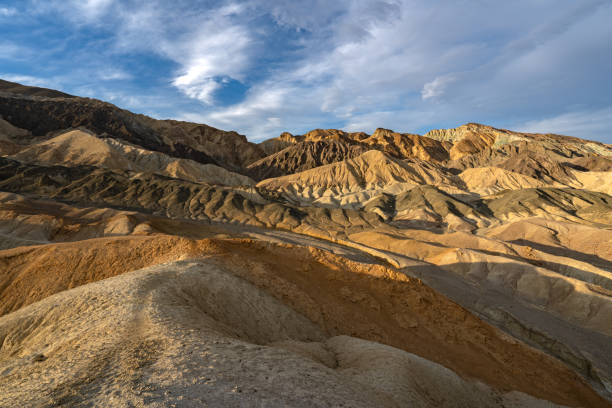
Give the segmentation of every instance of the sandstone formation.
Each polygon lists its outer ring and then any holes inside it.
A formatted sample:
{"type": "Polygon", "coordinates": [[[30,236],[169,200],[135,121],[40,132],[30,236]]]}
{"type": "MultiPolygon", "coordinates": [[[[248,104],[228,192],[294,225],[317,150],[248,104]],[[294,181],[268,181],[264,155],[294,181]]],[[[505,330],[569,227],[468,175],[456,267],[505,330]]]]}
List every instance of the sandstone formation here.
{"type": "Polygon", "coordinates": [[[246,137],[235,132],[226,132],[205,125],[169,120],[157,120],[141,115],[137,115],[105,102],[87,98],[80,98],[38,88],[24,87],[4,81],[0,86],[0,115],[14,126],[30,131],[35,137],[44,137],[59,131],[82,127],[102,137],[110,137],[140,146],[147,149],[164,153],[174,157],[189,159],[205,164],[209,163],[218,164],[231,170],[239,170],[248,163],[263,157],[264,153],[254,144],[247,141],[246,137]]]}
{"type": "Polygon", "coordinates": [[[365,152],[367,149],[359,145],[349,144],[341,141],[330,139],[332,140],[312,141],[306,141],[294,144],[253,163],[247,167],[249,174],[258,180],[288,175],[307,170],[324,165],[351,159],[365,152]]]}
{"type": "Polygon", "coordinates": [[[195,182],[236,186],[245,185],[253,185],[254,181],[247,177],[227,170],[221,167],[211,164],[201,164],[193,160],[176,158],[154,151],[146,150],[134,145],[111,138],[101,139],[85,131],[76,130],[67,132],[48,140],[31,145],[22,149],[16,154],[7,156],[23,162],[53,165],[86,165],[100,167],[114,170],[153,173],[195,182]]]}
{"type": "Polygon", "coordinates": [[[289,133],[255,144],[236,132],[219,130],[206,125],[148,118],[97,100],[0,81],[0,406],[326,406],[509,407],[536,406],[611,407],[612,401],[612,145],[560,135],[517,132],[471,123],[452,129],[433,130],[422,136],[379,128],[372,134],[320,128],[296,136],[289,133]]]}

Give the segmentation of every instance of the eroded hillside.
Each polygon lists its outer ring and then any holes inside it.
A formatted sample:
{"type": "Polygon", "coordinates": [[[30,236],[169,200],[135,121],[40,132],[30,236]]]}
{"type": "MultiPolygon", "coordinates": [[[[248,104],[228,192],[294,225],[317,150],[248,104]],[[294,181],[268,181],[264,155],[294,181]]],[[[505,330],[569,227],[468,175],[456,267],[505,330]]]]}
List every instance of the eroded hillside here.
{"type": "Polygon", "coordinates": [[[378,129],[372,134],[320,128],[299,136],[287,133],[255,145],[243,136],[194,123],[156,120],[95,100],[3,81],[0,85],[0,317],[0,367],[1,405],[132,405],[155,406],[178,404],[305,406],[489,406],[612,406],[612,146],[567,136],[513,132],[473,123],[420,135],[378,129]]]}

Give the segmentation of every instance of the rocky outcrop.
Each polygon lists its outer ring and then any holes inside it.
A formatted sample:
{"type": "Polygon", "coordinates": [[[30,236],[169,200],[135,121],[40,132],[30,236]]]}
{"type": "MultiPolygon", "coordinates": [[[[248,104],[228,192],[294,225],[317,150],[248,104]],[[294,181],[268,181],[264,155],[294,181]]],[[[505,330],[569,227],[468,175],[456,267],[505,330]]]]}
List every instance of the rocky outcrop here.
{"type": "Polygon", "coordinates": [[[370,137],[360,140],[361,143],[373,149],[380,150],[396,158],[415,158],[427,161],[432,161],[441,162],[449,159],[449,155],[450,143],[441,142],[437,140],[414,134],[402,133],[398,133],[391,130],[379,128],[370,137]]]}
{"type": "Polygon", "coordinates": [[[194,182],[235,186],[248,185],[255,185],[254,181],[248,177],[229,171],[221,167],[211,164],[202,164],[192,160],[176,158],[162,153],[144,149],[116,139],[107,138],[103,139],[97,137],[89,132],[81,130],[77,130],[64,133],[51,139],[22,148],[18,153],[8,157],[24,162],[51,165],[77,166],[86,165],[106,168],[111,170],[153,173],[194,182]]]}
{"type": "Polygon", "coordinates": [[[258,145],[266,156],[272,155],[292,145],[300,142],[303,137],[297,137],[288,132],[283,132],[279,137],[275,138],[268,139],[258,144],[258,145]]]}
{"type": "Polygon", "coordinates": [[[500,168],[531,177],[546,183],[558,183],[569,184],[575,180],[570,169],[559,162],[550,158],[546,155],[531,151],[527,149],[523,149],[523,151],[510,157],[504,161],[498,164],[500,168]]]}
{"type": "Polygon", "coordinates": [[[269,179],[259,182],[257,186],[264,190],[280,192],[288,199],[303,203],[314,202],[325,204],[347,206],[358,206],[369,199],[384,192],[396,194],[416,185],[425,184],[443,185],[449,187],[454,187],[461,182],[458,178],[446,172],[444,168],[434,164],[417,159],[403,160],[396,159],[376,150],[371,150],[352,159],[319,167],[290,175],[269,179]]]}
{"type": "Polygon", "coordinates": [[[57,98],[75,98],[74,96],[55,90],[44,88],[31,86],[27,86],[12,82],[7,81],[0,79],[0,92],[20,95],[36,97],[57,98]]]}
{"type": "MultiPolygon", "coordinates": [[[[247,164],[263,157],[264,153],[258,146],[247,141],[246,137],[235,132],[226,132],[206,125],[168,120],[158,120],[142,115],[137,115],[108,103],[89,98],[69,97],[52,93],[44,93],[43,97],[37,92],[18,93],[0,92],[0,115],[13,126],[30,131],[33,136],[41,137],[63,130],[82,127],[88,129],[101,137],[115,138],[147,149],[164,153],[174,157],[189,159],[205,164],[209,163],[220,165],[231,170],[240,170],[247,164]]],[[[15,90],[7,86],[5,89],[15,90]]]]}
{"type": "Polygon", "coordinates": [[[331,139],[327,140],[309,141],[305,141],[293,144],[286,148],[253,163],[247,167],[249,175],[258,180],[283,176],[296,173],[317,167],[353,158],[365,152],[367,149],[360,145],[351,144],[338,140],[331,139]]]}

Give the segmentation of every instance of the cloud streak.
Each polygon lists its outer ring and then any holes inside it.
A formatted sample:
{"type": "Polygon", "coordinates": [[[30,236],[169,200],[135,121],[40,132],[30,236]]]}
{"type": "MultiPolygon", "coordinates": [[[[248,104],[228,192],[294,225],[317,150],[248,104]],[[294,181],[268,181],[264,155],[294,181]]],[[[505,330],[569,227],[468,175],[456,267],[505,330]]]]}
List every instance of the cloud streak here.
{"type": "MultiPolygon", "coordinates": [[[[153,100],[167,100],[163,110],[144,109],[157,115],[202,121],[218,127],[238,130],[256,141],[288,130],[297,133],[316,127],[342,127],[347,129],[370,131],[380,126],[406,131],[419,131],[477,121],[500,127],[548,125],[576,136],[612,139],[603,129],[612,126],[612,119],[606,114],[612,105],[612,84],[609,80],[612,64],[608,39],[612,37],[612,4],[602,0],[557,0],[463,3],[447,0],[432,3],[424,0],[352,0],[295,2],[290,0],[194,1],[128,0],[50,1],[30,0],[29,4],[37,6],[32,18],[53,16],[73,22],[63,51],[74,53],[77,64],[61,78],[69,88],[87,87],[94,95],[114,94],[117,101],[132,101],[128,107],[144,106],[126,95],[128,90],[140,95],[153,92],[153,100]],[[595,127],[581,117],[600,123],[595,127]],[[71,6],[73,13],[63,13],[71,6]]],[[[7,34],[5,48],[20,42],[7,34]]],[[[29,71],[28,75],[44,77],[45,72],[29,71]]],[[[57,56],[58,66],[67,67],[57,56]]]]}
{"type": "Polygon", "coordinates": [[[516,126],[517,130],[526,132],[543,133],[554,133],[570,135],[580,134],[584,139],[607,140],[611,142],[612,131],[610,125],[612,122],[612,107],[590,111],[580,111],[564,113],[556,116],[530,121],[516,126]]]}
{"type": "Polygon", "coordinates": [[[17,9],[10,7],[0,7],[0,17],[8,17],[16,15],[18,13],[17,9]]]}

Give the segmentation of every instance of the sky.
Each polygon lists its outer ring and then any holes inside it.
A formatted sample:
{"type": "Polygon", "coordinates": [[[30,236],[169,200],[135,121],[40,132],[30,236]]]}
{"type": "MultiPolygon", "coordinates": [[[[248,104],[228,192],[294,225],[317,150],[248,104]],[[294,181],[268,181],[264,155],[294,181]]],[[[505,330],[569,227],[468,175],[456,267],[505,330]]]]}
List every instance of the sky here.
{"type": "Polygon", "coordinates": [[[193,121],[244,134],[253,142],[277,136],[285,130],[297,135],[318,127],[370,132],[379,127],[420,134],[435,128],[448,128],[471,122],[522,131],[559,133],[612,143],[612,1],[608,0],[336,0],[195,1],[183,0],[0,0],[0,78],[105,100],[123,108],[157,118],[193,121]]]}

